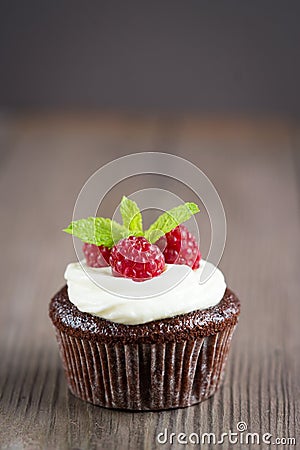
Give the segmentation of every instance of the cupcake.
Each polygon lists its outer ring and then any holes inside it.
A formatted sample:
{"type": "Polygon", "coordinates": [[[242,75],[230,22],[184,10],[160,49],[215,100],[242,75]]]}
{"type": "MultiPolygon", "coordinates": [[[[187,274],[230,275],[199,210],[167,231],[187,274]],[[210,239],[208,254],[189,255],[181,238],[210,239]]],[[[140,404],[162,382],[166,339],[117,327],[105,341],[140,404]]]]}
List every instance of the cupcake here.
{"type": "Polygon", "coordinates": [[[194,203],[187,203],[162,214],[147,230],[143,230],[141,213],[135,203],[124,196],[121,203],[122,225],[111,220],[99,217],[73,221],[65,231],[79,238],[84,242],[83,249],[85,259],[68,265],[65,274],[67,284],[50,301],[49,314],[54,326],[67,381],[71,392],[81,399],[103,407],[131,410],[160,410],[190,406],[206,399],[216,391],[222,379],[232,336],[238,320],[240,309],[239,301],[235,295],[226,285],[221,271],[202,259],[196,239],[182,223],[200,210],[194,203]],[[205,268],[212,274],[204,283],[199,282],[205,268]]]}

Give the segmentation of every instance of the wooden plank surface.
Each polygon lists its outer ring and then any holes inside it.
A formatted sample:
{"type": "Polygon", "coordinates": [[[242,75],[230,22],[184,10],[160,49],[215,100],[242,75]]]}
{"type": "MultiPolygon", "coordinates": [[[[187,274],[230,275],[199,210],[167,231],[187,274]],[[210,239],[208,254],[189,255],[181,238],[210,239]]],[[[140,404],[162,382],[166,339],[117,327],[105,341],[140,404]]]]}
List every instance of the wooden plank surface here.
{"type": "MultiPolygon", "coordinates": [[[[205,120],[191,117],[175,118],[101,115],[87,117],[43,116],[33,115],[29,117],[0,117],[0,127],[1,277],[0,324],[0,441],[2,449],[127,449],[182,448],[180,443],[160,445],[156,436],[167,427],[169,433],[217,433],[236,431],[238,421],[245,421],[250,432],[271,433],[273,439],[295,437],[300,445],[299,428],[299,363],[300,343],[299,320],[299,227],[300,223],[299,210],[299,127],[297,123],[277,120],[205,120]],[[130,413],[102,409],[78,400],[69,393],[65,382],[52,327],[47,314],[49,300],[63,283],[63,275],[66,264],[75,259],[71,239],[60,231],[70,220],[77,195],[84,182],[97,168],[119,156],[140,151],[163,151],[182,156],[199,166],[210,178],[221,196],[227,216],[228,236],[224,255],[220,265],[225,274],[229,286],[239,294],[242,304],[241,320],[233,340],[224,383],[216,395],[203,403],[186,409],[151,413],[130,413]]],[[[103,206],[105,214],[111,214],[123,188],[127,193],[159,183],[158,177],[129,180],[113,191],[103,206]]],[[[164,186],[189,200],[189,191],[171,180],[164,180],[164,186]]],[[[226,440],[221,448],[245,448],[244,444],[231,445],[226,440]]],[[[268,448],[262,444],[253,448],[268,448]]],[[[205,445],[200,448],[213,448],[205,445]]]]}

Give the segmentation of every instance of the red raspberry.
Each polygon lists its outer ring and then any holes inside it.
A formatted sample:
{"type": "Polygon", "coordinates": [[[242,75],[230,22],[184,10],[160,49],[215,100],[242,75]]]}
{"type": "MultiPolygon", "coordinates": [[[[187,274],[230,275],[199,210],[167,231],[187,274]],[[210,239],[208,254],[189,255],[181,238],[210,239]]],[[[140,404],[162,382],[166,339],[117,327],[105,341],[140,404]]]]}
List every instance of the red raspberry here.
{"type": "Polygon", "coordinates": [[[143,281],[159,275],[162,273],[165,267],[165,260],[163,255],[159,248],[156,245],[152,244],[143,237],[130,236],[119,241],[111,250],[110,263],[113,275],[122,277],[131,278],[135,281],[143,281]]]}
{"type": "Polygon", "coordinates": [[[156,243],[162,251],[164,255],[166,263],[183,265],[184,264],[189,266],[193,269],[198,269],[200,264],[201,254],[198,245],[195,238],[184,225],[179,225],[164,236],[161,237],[156,243]]]}
{"type": "Polygon", "coordinates": [[[105,267],[109,266],[109,259],[111,251],[112,250],[102,245],[101,246],[97,246],[93,244],[84,243],[83,247],[83,251],[86,259],[86,262],[88,266],[97,268],[101,267],[105,267]]]}

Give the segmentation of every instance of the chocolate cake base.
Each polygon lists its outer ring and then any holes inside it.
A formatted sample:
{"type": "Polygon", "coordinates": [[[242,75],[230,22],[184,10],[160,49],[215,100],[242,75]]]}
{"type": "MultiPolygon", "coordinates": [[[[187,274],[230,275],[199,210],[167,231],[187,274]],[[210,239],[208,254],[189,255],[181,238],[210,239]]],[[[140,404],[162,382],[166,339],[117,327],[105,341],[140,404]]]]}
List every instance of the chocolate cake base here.
{"type": "Polygon", "coordinates": [[[73,394],[84,400],[103,407],[131,410],[158,410],[190,406],[206,399],[214,393],[221,382],[233,332],[237,323],[240,310],[239,301],[233,292],[227,289],[222,300],[214,307],[140,325],[125,325],[112,322],[80,311],[71,303],[65,285],[50,302],[49,315],[54,325],[64,368],[69,387],[73,394]]]}

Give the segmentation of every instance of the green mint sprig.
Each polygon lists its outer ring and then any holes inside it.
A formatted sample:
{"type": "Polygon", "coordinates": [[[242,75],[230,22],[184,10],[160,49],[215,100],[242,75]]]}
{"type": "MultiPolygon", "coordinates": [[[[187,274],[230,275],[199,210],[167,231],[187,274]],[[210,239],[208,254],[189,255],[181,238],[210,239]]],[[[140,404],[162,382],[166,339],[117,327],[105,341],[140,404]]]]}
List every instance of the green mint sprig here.
{"type": "Polygon", "coordinates": [[[119,240],[130,235],[139,236],[143,236],[152,243],[155,243],[159,238],[190,218],[200,210],[195,203],[188,202],[163,213],[157,219],[147,230],[143,231],[142,215],[137,204],[123,195],[120,208],[123,223],[122,225],[115,221],[108,218],[96,217],[91,217],[71,222],[69,226],[63,230],[63,231],[76,237],[87,243],[94,244],[98,246],[102,245],[109,248],[113,247],[119,240]]]}
{"type": "Polygon", "coordinates": [[[128,237],[128,229],[116,222],[108,218],[96,217],[90,217],[86,219],[82,219],[75,221],[71,222],[69,226],[63,230],[67,233],[71,234],[80,239],[84,242],[97,245],[98,246],[103,245],[110,248],[117,242],[124,237],[128,237]]]}
{"type": "Polygon", "coordinates": [[[123,226],[127,228],[131,231],[139,232],[143,235],[143,230],[142,215],[138,206],[137,203],[131,200],[124,196],[123,196],[120,207],[120,210],[123,222],[123,226]]]}
{"type": "Polygon", "coordinates": [[[199,210],[198,206],[194,203],[188,202],[163,213],[163,214],[159,216],[155,222],[146,230],[144,235],[146,239],[153,243],[157,241],[160,237],[169,232],[182,223],[186,221],[192,217],[192,215],[196,214],[199,210]]]}

